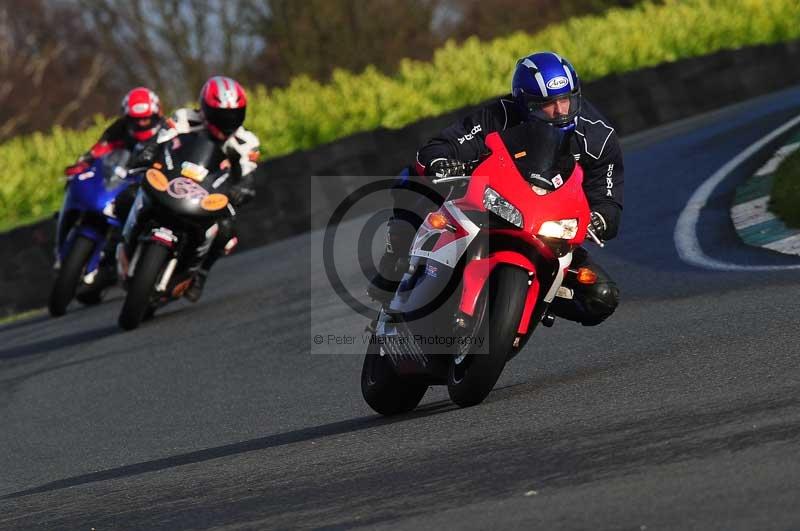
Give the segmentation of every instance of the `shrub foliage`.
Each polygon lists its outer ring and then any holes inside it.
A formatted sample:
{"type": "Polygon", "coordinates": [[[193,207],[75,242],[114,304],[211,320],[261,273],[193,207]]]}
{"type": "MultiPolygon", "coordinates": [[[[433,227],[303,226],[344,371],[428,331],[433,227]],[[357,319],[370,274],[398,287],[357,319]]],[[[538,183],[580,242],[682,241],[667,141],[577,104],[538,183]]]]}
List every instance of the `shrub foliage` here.
{"type": "MultiPolygon", "coordinates": [[[[247,124],[261,139],[265,155],[274,157],[325,143],[354,133],[382,127],[397,128],[420,119],[479,102],[506,91],[517,58],[539,50],[554,50],[571,60],[584,81],[725,49],[790,40],[800,37],[800,2],[794,0],[666,0],[656,3],[648,1],[628,9],[612,9],[600,15],[573,18],[534,34],[516,33],[486,42],[473,38],[458,44],[450,42],[436,52],[431,62],[402,61],[397,72],[389,76],[370,66],[359,74],[337,70],[327,84],[300,75],[283,89],[252,88],[247,124]]],[[[91,145],[103,130],[100,118],[94,127],[79,132],[56,128],[48,133],[16,137],[0,145],[0,166],[4,169],[0,190],[0,229],[47,216],[59,207],[63,182],[60,177],[63,167],[91,145]]]]}

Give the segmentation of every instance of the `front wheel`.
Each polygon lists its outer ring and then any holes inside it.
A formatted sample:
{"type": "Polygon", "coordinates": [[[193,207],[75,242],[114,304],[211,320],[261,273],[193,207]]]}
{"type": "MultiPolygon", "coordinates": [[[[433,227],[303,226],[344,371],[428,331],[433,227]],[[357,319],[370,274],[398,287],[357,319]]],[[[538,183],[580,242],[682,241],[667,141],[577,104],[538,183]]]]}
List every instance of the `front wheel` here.
{"type": "Polygon", "coordinates": [[[361,377],[361,384],[362,394],[366,402],[373,410],[382,415],[388,416],[400,414],[412,411],[419,404],[427,390],[427,383],[409,378],[402,378],[396,374],[390,362],[386,357],[379,354],[379,347],[373,334],[364,360],[361,377]]]}
{"type": "Polygon", "coordinates": [[[480,404],[490,393],[500,376],[512,347],[524,307],[528,285],[528,272],[516,267],[501,265],[491,275],[487,289],[482,293],[476,312],[476,329],[467,345],[466,350],[455,356],[449,367],[448,376],[448,392],[452,401],[462,408],[480,404]]]}
{"type": "Polygon", "coordinates": [[[148,247],[142,250],[134,275],[129,284],[127,294],[118,321],[119,326],[127,331],[137,328],[153,305],[152,297],[156,282],[170,253],[169,249],[157,244],[143,244],[148,247]]]}
{"type": "Polygon", "coordinates": [[[75,239],[59,271],[50,294],[48,305],[50,315],[56,317],[64,315],[67,307],[74,296],[82,275],[96,245],[94,241],[84,236],[78,235],[75,239]]]}

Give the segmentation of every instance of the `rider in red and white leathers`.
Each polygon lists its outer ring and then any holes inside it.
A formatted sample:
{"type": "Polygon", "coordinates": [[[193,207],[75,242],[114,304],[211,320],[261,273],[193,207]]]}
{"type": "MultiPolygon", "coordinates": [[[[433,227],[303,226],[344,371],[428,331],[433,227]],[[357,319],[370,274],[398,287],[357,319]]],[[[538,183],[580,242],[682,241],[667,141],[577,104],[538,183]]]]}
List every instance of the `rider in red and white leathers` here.
{"type": "Polygon", "coordinates": [[[259,141],[257,136],[243,127],[247,101],[245,92],[239,83],[228,77],[216,76],[209,79],[202,88],[199,99],[200,109],[181,108],[176,111],[165,121],[165,125],[154,141],[147,146],[132,164],[140,167],[147,166],[155,160],[159,145],[170,141],[179,135],[205,131],[218,145],[230,163],[230,178],[233,185],[228,193],[232,210],[231,216],[219,222],[219,231],[191,287],[183,295],[195,303],[201,296],[209,271],[219,257],[230,253],[238,243],[235,227],[235,209],[255,197],[254,176],[259,157],[259,141]]]}

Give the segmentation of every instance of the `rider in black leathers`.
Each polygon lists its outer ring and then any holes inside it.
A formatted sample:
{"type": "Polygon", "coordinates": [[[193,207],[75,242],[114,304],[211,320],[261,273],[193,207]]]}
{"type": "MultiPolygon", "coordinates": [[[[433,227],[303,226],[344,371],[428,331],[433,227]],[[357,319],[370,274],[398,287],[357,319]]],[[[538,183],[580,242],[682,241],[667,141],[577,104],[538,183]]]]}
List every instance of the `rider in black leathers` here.
{"type": "MultiPolygon", "coordinates": [[[[485,136],[492,132],[505,130],[530,120],[542,120],[564,131],[565,145],[584,170],[584,188],[591,210],[591,228],[600,239],[609,240],[617,235],[622,212],[624,170],[622,152],[616,132],[591,104],[581,97],[579,80],[572,66],[565,60],[552,52],[541,52],[525,57],[518,62],[512,83],[513,93],[493,102],[444,129],[418,151],[417,160],[411,171],[411,178],[430,186],[430,178],[462,174],[466,163],[478,161],[486,154],[485,136]]],[[[570,269],[589,268],[598,275],[597,283],[588,286],[565,280],[565,286],[573,291],[575,297],[568,299],[556,297],[549,310],[555,315],[587,325],[599,324],[613,313],[619,302],[619,291],[616,284],[604,270],[592,260],[584,248],[577,248],[570,269]]],[[[417,225],[409,222],[406,212],[419,208],[413,194],[401,193],[408,181],[404,178],[398,182],[395,192],[394,216],[389,222],[386,251],[379,264],[379,276],[386,280],[375,279],[368,289],[369,295],[381,302],[386,302],[392,293],[378,288],[396,284],[402,276],[402,260],[408,253],[417,225]]]]}

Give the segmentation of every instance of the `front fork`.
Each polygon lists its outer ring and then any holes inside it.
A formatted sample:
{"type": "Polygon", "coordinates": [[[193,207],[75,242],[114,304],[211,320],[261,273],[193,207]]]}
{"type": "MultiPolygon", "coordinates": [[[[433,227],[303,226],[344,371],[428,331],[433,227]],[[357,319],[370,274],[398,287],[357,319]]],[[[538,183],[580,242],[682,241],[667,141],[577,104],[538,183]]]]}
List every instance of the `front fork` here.
{"type": "Polygon", "coordinates": [[[140,236],[129,260],[128,247],[124,241],[117,246],[117,263],[119,276],[125,281],[134,276],[136,272],[137,265],[147,244],[163,246],[170,250],[170,258],[156,286],[157,292],[164,292],[178,264],[178,258],[180,254],[180,239],[172,230],[164,227],[153,227],[147,235],[140,236]]]}
{"type": "MultiPolygon", "coordinates": [[[[161,226],[152,227],[147,234],[142,234],[143,230],[126,226],[128,238],[135,234],[139,234],[136,245],[131,257],[127,238],[117,246],[117,263],[119,276],[125,281],[134,275],[143,250],[146,243],[163,246],[170,250],[170,259],[164,269],[160,278],[156,284],[156,292],[165,293],[182,257],[185,256],[186,237],[175,234],[171,229],[161,226]]],[[[188,262],[182,267],[191,272],[198,270],[218,233],[219,228],[216,223],[206,230],[205,239],[188,262]]]]}

